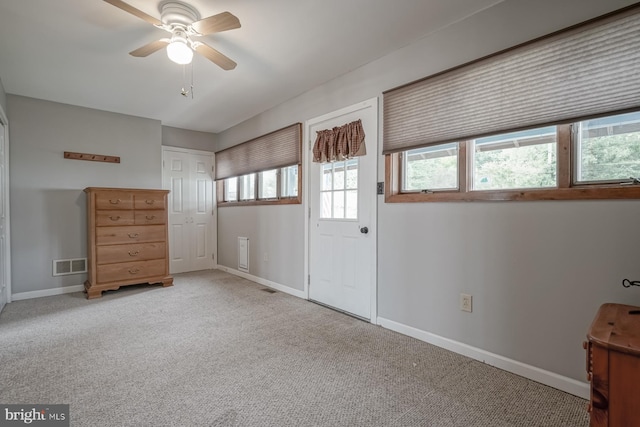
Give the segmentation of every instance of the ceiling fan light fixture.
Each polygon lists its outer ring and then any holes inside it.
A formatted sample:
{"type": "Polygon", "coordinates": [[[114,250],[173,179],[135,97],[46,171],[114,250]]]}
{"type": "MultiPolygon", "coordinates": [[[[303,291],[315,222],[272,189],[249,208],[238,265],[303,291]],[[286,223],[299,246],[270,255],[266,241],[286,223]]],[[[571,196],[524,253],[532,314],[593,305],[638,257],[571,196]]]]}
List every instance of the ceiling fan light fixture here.
{"type": "Polygon", "coordinates": [[[187,40],[181,37],[174,37],[171,42],[167,47],[167,55],[169,59],[178,64],[185,65],[191,63],[193,56],[193,50],[187,45],[187,40]]]}

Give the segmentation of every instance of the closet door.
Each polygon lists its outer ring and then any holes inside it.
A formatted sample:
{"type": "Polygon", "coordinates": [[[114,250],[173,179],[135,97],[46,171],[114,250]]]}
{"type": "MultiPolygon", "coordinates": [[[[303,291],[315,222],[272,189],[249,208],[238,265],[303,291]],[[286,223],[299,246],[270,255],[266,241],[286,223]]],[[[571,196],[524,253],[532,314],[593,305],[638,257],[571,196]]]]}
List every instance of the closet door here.
{"type": "Polygon", "coordinates": [[[170,190],[168,205],[169,229],[170,269],[171,274],[214,268],[215,239],[212,168],[213,160],[211,155],[199,154],[188,152],[163,149],[163,172],[164,188],[170,190]]]}

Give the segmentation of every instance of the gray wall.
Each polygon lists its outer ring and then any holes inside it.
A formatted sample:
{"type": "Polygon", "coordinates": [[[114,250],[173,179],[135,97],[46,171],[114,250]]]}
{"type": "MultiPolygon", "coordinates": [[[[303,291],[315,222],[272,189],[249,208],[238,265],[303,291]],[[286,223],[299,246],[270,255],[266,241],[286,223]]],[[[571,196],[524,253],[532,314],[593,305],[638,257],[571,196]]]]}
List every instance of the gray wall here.
{"type": "Polygon", "coordinates": [[[304,290],[303,274],[304,258],[303,254],[304,234],[304,218],[301,205],[284,205],[280,206],[259,206],[227,207],[218,209],[218,263],[237,270],[237,237],[249,237],[249,273],[258,277],[299,290],[304,290]]]}
{"type": "Polygon", "coordinates": [[[162,145],[167,146],[171,146],[212,152],[216,150],[216,134],[183,129],[172,127],[162,126],[162,145]]]}
{"type": "Polygon", "coordinates": [[[3,86],[2,81],[0,78],[0,109],[2,109],[6,114],[7,108],[6,93],[3,86]]]}
{"type": "MultiPolygon", "coordinates": [[[[640,266],[635,247],[640,238],[640,229],[633,220],[640,215],[640,201],[618,201],[386,204],[380,197],[378,205],[378,316],[385,318],[569,377],[584,381],[584,354],[581,343],[597,307],[604,302],[621,302],[640,305],[640,289],[622,289],[621,278],[640,279],[640,266]],[[458,311],[459,292],[471,293],[474,298],[474,310],[471,314],[458,311]]],[[[633,3],[621,0],[543,0],[539,1],[509,0],[444,29],[284,103],[218,135],[218,148],[222,149],[292,123],[308,119],[381,95],[383,91],[633,3]]],[[[300,253],[304,250],[302,240],[291,238],[289,225],[304,222],[304,213],[301,207],[284,212],[278,207],[220,209],[218,229],[221,252],[231,244],[231,252],[220,258],[222,264],[237,269],[235,238],[245,235],[259,239],[267,232],[282,242],[278,247],[300,253]],[[261,222],[261,214],[268,209],[271,218],[261,222]]],[[[295,263],[289,267],[294,283],[303,282],[303,267],[295,263]]],[[[379,155],[378,180],[384,179],[383,158],[379,155]]],[[[264,245],[254,240],[250,245],[264,245]]]]}
{"type": "Polygon", "coordinates": [[[91,186],[141,188],[162,188],[161,156],[161,123],[157,121],[12,95],[8,95],[8,114],[10,126],[11,231],[12,259],[12,292],[17,293],[84,284],[85,275],[52,277],[52,259],[86,257],[86,200],[83,188],[91,186]],[[63,159],[63,151],[121,156],[120,164],[63,159]]]}

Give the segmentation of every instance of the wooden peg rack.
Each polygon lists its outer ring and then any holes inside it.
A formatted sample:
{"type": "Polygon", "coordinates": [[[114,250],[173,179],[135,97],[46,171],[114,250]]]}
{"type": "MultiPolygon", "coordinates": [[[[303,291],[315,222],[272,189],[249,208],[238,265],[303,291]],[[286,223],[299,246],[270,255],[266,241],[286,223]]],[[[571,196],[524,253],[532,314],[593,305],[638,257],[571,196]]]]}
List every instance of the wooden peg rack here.
{"type": "Polygon", "coordinates": [[[95,161],[113,163],[120,163],[120,157],[116,156],[111,156],[95,154],[68,152],[64,151],[64,158],[69,159],[78,160],[95,161]]]}

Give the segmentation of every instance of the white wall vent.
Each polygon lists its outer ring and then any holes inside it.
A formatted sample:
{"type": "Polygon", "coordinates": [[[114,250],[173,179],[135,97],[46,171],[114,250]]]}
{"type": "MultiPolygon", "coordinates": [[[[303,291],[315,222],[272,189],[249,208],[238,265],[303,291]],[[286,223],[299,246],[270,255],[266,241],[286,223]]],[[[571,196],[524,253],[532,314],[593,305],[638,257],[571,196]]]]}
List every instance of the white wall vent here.
{"type": "Polygon", "coordinates": [[[245,272],[249,272],[249,239],[245,237],[238,237],[238,270],[245,272]]]}
{"type": "Polygon", "coordinates": [[[77,259],[53,260],[53,276],[69,275],[74,274],[87,273],[87,258],[79,258],[77,259]]]}

